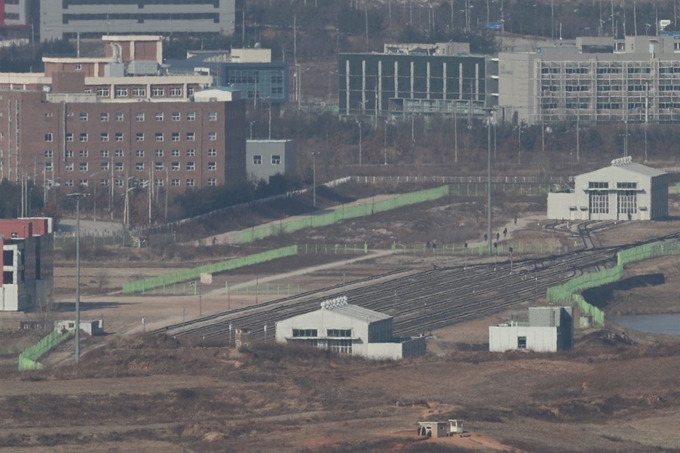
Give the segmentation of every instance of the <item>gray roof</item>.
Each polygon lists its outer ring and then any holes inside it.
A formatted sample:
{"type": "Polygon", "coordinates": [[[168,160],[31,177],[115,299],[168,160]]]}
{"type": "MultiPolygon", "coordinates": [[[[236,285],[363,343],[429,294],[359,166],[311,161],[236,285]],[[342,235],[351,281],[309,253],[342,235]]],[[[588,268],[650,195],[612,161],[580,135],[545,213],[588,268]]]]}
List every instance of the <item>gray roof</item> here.
{"type": "Polygon", "coordinates": [[[617,167],[640,174],[645,176],[652,177],[658,176],[666,174],[664,171],[636,163],[632,162],[624,165],[620,165],[617,167]]]}
{"type": "Polygon", "coordinates": [[[330,311],[370,323],[393,318],[391,316],[355,305],[347,304],[332,308],[330,311]]]}

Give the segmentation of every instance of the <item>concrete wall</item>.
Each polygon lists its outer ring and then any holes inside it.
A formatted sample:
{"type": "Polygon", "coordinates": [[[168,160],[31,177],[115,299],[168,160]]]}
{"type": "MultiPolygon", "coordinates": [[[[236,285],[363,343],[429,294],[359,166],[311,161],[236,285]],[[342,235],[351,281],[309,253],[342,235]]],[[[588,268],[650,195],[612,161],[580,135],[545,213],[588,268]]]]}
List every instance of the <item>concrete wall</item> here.
{"type": "Polygon", "coordinates": [[[553,352],[557,351],[558,339],[558,333],[557,328],[553,327],[508,326],[491,326],[489,329],[489,350],[492,352],[503,352],[518,349],[518,337],[526,337],[526,349],[538,352],[553,352]]]}
{"type": "Polygon", "coordinates": [[[548,219],[559,220],[581,220],[581,212],[578,207],[577,202],[577,198],[575,193],[548,193],[547,214],[548,219]],[[570,207],[573,207],[576,206],[576,210],[571,210],[570,207]]]}
{"type": "Polygon", "coordinates": [[[246,143],[246,172],[249,179],[256,181],[263,179],[267,182],[271,176],[279,173],[285,176],[294,176],[297,172],[297,152],[295,140],[248,140],[246,143]],[[261,164],[255,164],[254,156],[261,156],[260,160],[261,164]],[[279,163],[274,163],[273,156],[279,156],[279,163]]]}
{"type": "Polygon", "coordinates": [[[407,341],[399,343],[370,343],[368,344],[366,356],[372,359],[391,359],[395,360],[410,357],[426,355],[426,341],[425,337],[417,337],[407,341]]]}

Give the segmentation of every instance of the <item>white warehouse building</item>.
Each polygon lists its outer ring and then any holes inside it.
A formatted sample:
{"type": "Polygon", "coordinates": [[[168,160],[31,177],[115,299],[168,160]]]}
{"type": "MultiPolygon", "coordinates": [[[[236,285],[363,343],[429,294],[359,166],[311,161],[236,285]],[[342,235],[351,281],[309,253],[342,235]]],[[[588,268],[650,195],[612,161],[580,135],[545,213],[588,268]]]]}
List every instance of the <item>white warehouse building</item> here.
{"type": "Polygon", "coordinates": [[[375,359],[398,359],[426,354],[426,343],[424,337],[406,337],[394,338],[392,332],[393,318],[382,313],[347,303],[347,297],[343,296],[332,300],[322,302],[319,310],[283,320],[276,323],[276,340],[280,343],[295,343],[330,349],[340,353],[357,355],[375,359]]]}
{"type": "Polygon", "coordinates": [[[510,321],[494,326],[489,326],[489,351],[494,352],[503,352],[511,350],[525,349],[540,352],[554,352],[558,350],[571,349],[573,345],[573,307],[531,307],[528,312],[529,322],[525,323],[510,321]]]}
{"type": "Polygon", "coordinates": [[[654,220],[668,217],[668,181],[667,174],[660,170],[636,163],[629,156],[613,160],[611,166],[576,176],[573,192],[563,193],[548,193],[548,219],[561,220],[654,220]]]}

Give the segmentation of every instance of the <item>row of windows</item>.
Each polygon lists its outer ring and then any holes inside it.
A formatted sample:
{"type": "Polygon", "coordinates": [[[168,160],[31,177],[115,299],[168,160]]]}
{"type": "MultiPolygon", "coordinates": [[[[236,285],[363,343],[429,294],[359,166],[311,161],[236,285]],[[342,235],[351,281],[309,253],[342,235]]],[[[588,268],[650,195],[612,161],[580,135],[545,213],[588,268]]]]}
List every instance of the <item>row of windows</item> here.
{"type": "MultiPolygon", "coordinates": [[[[125,121],[125,114],[121,112],[114,113],[115,121],[120,122],[125,121]]],[[[170,116],[172,121],[181,121],[182,116],[180,112],[172,112],[170,116]]],[[[134,115],[137,122],[141,122],[145,121],[145,112],[139,112],[134,115]]],[[[196,121],[196,112],[186,112],[186,121],[196,121]]],[[[100,122],[108,122],[111,116],[110,113],[100,113],[100,122]]],[[[89,121],[89,113],[85,112],[80,112],[79,117],[80,121],[85,122],[89,121]]],[[[155,121],[164,121],[166,115],[162,112],[157,112],[154,116],[155,121]]],[[[208,112],[208,121],[217,121],[217,112],[208,112]]],[[[45,117],[52,117],[53,113],[46,113],[45,117]]],[[[71,113],[67,116],[73,116],[71,113]]]]}
{"type": "Polygon", "coordinates": [[[595,191],[589,193],[590,203],[590,213],[597,214],[609,214],[609,196],[607,192],[599,191],[595,191]]]}
{"type": "Polygon", "coordinates": [[[635,182],[617,182],[617,189],[637,189],[637,183],[635,182]]]}
{"type": "MultiPolygon", "coordinates": [[[[271,158],[271,164],[274,165],[280,165],[281,163],[281,156],[279,155],[272,155],[271,158]]],[[[256,165],[262,165],[262,156],[260,155],[254,155],[253,158],[253,164],[256,165]]]]}
{"type": "Polygon", "coordinates": [[[609,183],[607,182],[589,182],[589,188],[592,189],[605,189],[609,188],[609,183]]]}
{"type": "Polygon", "coordinates": [[[316,329],[293,329],[293,337],[317,337],[318,335],[318,330],[316,329]]]}
{"type": "Polygon", "coordinates": [[[330,337],[338,337],[351,338],[352,334],[352,330],[350,329],[327,329],[327,336],[330,337]]]}
{"type": "MultiPolygon", "coordinates": [[[[79,162],[79,172],[87,172],[89,169],[89,162],[79,162]]],[[[185,165],[185,171],[196,171],[196,162],[187,162],[185,165]]],[[[165,168],[165,162],[154,162],[154,169],[157,171],[163,171],[165,168]]],[[[181,162],[173,162],[169,165],[172,171],[181,171],[181,162]]],[[[113,167],[115,171],[124,171],[125,167],[123,162],[115,162],[113,167]]],[[[100,162],[100,171],[107,171],[111,169],[111,166],[109,162],[100,162]]],[[[70,172],[75,170],[75,162],[67,162],[65,165],[65,171],[70,172]]],[[[208,162],[207,167],[208,171],[217,171],[217,162],[208,162]]],[[[145,169],[145,162],[137,162],[135,165],[135,170],[142,171],[145,169]]],[[[52,162],[45,162],[45,171],[53,171],[54,167],[52,162]]]]}
{"type": "MultiPolygon", "coordinates": [[[[124,150],[117,149],[113,151],[113,156],[120,158],[120,157],[124,157],[124,150]]],[[[108,158],[112,155],[109,150],[100,150],[100,157],[104,158],[108,158]]],[[[187,157],[196,157],[196,149],[189,149],[185,151],[187,157]]],[[[54,150],[45,150],[43,155],[47,158],[54,158],[54,150]]],[[[211,157],[217,156],[217,149],[213,148],[209,148],[207,154],[211,157]]],[[[178,157],[182,154],[179,149],[172,149],[170,153],[173,157],[178,157]]],[[[154,157],[164,157],[164,150],[160,149],[154,151],[154,157]]],[[[89,157],[89,150],[80,150],[78,153],[79,157],[89,157]]],[[[145,157],[145,151],[143,150],[135,150],[135,157],[145,157]]],[[[73,150],[68,150],[64,153],[66,158],[72,158],[75,154],[73,150]]],[[[273,156],[273,157],[278,157],[280,161],[280,156],[273,156]]]]}
{"type": "MultiPolygon", "coordinates": [[[[185,180],[185,185],[188,187],[192,187],[196,186],[196,180],[193,178],[189,178],[185,180]]],[[[64,179],[64,186],[69,187],[74,187],[74,179],[64,179]]],[[[206,181],[208,186],[217,186],[217,178],[210,178],[206,181]]],[[[181,179],[173,179],[169,181],[172,186],[181,186],[181,179]]],[[[78,181],[78,186],[88,186],[90,182],[86,179],[82,179],[78,181]]],[[[157,186],[164,186],[166,182],[162,179],[155,179],[154,184],[157,186]]],[[[120,179],[115,180],[115,187],[124,187],[124,180],[120,179]]],[[[109,179],[102,179],[100,182],[102,186],[109,186],[109,179]]],[[[52,186],[49,183],[48,186],[52,186]]]]}
{"type": "MultiPolygon", "coordinates": [[[[185,141],[196,141],[196,133],[192,132],[188,132],[185,135],[185,141]]],[[[80,133],[78,137],[80,142],[89,142],[89,133],[80,133]]],[[[118,132],[113,135],[116,142],[124,142],[124,133],[118,132]]],[[[100,134],[100,139],[102,142],[106,142],[110,141],[110,135],[107,131],[100,134]]],[[[156,142],[161,142],[165,141],[165,137],[164,133],[155,133],[154,138],[156,142]]],[[[170,138],[172,142],[177,142],[181,141],[181,133],[172,133],[170,138]]],[[[135,141],[140,142],[145,140],[145,135],[142,131],[135,134],[135,141]]],[[[217,141],[217,132],[208,132],[208,141],[217,141]]],[[[45,133],[45,142],[54,142],[54,137],[53,133],[45,133]]],[[[74,142],[74,133],[66,133],[66,142],[74,142]]]]}

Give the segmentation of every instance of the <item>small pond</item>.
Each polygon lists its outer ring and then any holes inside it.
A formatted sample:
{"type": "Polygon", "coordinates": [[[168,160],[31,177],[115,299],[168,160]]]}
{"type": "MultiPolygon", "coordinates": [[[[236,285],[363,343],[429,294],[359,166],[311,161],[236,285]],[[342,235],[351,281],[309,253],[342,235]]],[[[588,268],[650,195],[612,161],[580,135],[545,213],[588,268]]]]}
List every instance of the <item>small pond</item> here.
{"type": "Polygon", "coordinates": [[[648,315],[627,315],[607,317],[607,320],[628,328],[630,328],[644,332],[671,335],[680,335],[680,314],[652,314],[648,315]]]}

